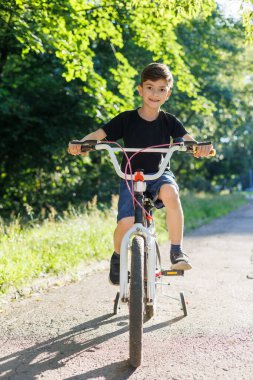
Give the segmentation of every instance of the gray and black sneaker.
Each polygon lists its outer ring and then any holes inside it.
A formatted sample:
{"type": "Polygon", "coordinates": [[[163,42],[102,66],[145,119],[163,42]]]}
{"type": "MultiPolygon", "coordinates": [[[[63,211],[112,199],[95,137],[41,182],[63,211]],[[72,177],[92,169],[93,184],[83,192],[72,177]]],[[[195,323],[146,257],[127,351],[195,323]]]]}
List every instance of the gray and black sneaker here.
{"type": "Polygon", "coordinates": [[[114,253],[111,258],[110,262],[110,266],[109,281],[112,285],[119,285],[120,271],[120,255],[117,255],[114,253]]]}
{"type": "Polygon", "coordinates": [[[171,265],[172,263],[171,268],[173,270],[188,270],[192,269],[192,267],[189,261],[188,255],[181,251],[177,253],[170,252],[171,265]]]}

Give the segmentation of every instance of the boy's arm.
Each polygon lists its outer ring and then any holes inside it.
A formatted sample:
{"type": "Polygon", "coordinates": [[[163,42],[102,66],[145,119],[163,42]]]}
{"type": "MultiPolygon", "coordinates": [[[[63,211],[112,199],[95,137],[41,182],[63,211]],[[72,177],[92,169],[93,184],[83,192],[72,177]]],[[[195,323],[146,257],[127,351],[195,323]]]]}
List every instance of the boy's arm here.
{"type": "Polygon", "coordinates": [[[80,142],[82,142],[86,140],[99,140],[99,141],[105,138],[106,136],[106,135],[105,131],[101,128],[87,135],[80,140],[80,142]]]}
{"type": "MultiPolygon", "coordinates": [[[[213,147],[210,143],[210,145],[197,146],[196,152],[194,153],[194,157],[198,158],[201,157],[207,157],[210,153],[210,152],[213,148],[213,147]]],[[[187,134],[183,136],[183,139],[186,141],[192,141],[197,142],[191,135],[187,134]]]]}
{"type": "MultiPolygon", "coordinates": [[[[80,144],[86,140],[99,140],[99,141],[105,138],[106,136],[106,134],[104,130],[100,128],[100,129],[97,130],[87,135],[80,140],[80,144]]],[[[81,153],[81,145],[72,144],[70,143],[68,147],[68,152],[73,155],[77,155],[81,154],[82,156],[87,156],[88,154],[88,152],[83,152],[81,153]]]]}

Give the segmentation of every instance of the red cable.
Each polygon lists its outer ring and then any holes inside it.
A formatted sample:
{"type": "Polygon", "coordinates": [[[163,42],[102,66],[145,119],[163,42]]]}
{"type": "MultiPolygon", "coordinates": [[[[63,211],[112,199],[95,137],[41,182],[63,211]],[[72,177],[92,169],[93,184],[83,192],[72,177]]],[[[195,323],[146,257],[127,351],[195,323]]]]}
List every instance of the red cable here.
{"type": "Polygon", "coordinates": [[[145,150],[149,149],[165,147],[169,147],[174,145],[178,145],[181,143],[165,144],[158,145],[146,147],[141,149],[136,152],[129,158],[126,152],[122,146],[118,143],[113,141],[106,141],[106,143],[110,144],[114,144],[118,146],[122,151],[124,154],[126,158],[126,163],[124,175],[125,175],[125,182],[133,200],[133,205],[135,209],[135,204],[138,204],[140,208],[144,211],[146,215],[151,216],[142,206],[137,200],[134,195],[134,183],[132,170],[131,161],[135,156],[139,154],[145,150]],[[131,179],[131,183],[132,191],[128,183],[127,176],[127,172],[128,166],[130,171],[131,179]]]}
{"type": "MultiPolygon", "coordinates": [[[[139,154],[145,150],[149,149],[165,147],[170,147],[171,145],[175,145],[179,143],[174,143],[176,144],[164,144],[152,146],[146,147],[141,149],[133,154],[127,161],[125,169],[125,178],[126,178],[128,166],[129,166],[130,171],[131,175],[132,189],[133,187],[132,171],[131,162],[132,158],[139,154]]],[[[130,188],[127,182],[126,180],[126,182],[128,189],[130,192],[134,201],[144,212],[147,216],[151,216],[150,213],[147,212],[137,200],[134,196],[134,193],[131,193],[130,188]]],[[[135,208],[135,205],[134,206],[135,208]]]]}

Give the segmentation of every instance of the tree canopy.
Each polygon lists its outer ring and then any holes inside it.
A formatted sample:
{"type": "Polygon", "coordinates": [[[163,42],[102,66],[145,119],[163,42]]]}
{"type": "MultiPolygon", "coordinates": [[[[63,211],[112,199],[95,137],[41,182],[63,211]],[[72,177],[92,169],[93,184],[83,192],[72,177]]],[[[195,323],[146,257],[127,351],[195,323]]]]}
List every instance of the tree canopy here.
{"type": "Polygon", "coordinates": [[[0,67],[1,179],[1,206],[3,213],[21,212],[25,205],[30,205],[39,211],[46,203],[63,210],[70,203],[77,204],[92,197],[96,192],[102,201],[108,201],[112,193],[117,191],[117,182],[106,156],[93,155],[87,159],[70,157],[65,153],[69,139],[82,137],[90,131],[97,128],[121,111],[138,106],[139,102],[136,92],[140,72],[145,65],[153,61],[163,62],[169,65],[175,79],[175,85],[171,99],[165,107],[167,111],[175,114],[184,122],[187,129],[199,139],[211,138],[219,149],[217,159],[211,161],[178,159],[175,166],[183,186],[199,190],[230,182],[234,184],[246,176],[252,165],[252,75],[250,71],[252,63],[250,9],[244,15],[244,23],[223,18],[214,0],[111,1],[107,0],[9,0],[0,2],[0,67]],[[194,179],[189,175],[194,170],[194,179]]]}

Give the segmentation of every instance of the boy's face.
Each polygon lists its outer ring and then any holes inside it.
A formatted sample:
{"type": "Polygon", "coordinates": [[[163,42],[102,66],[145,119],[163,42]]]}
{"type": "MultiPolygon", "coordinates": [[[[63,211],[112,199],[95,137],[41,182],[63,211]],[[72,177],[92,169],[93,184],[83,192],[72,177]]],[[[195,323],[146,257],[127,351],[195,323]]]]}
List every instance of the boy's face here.
{"type": "Polygon", "coordinates": [[[157,109],[162,105],[166,102],[165,101],[170,97],[171,91],[165,79],[160,79],[156,81],[148,80],[142,83],[144,84],[138,86],[139,95],[141,96],[143,101],[143,105],[145,105],[151,108],[153,108],[157,109]]]}

